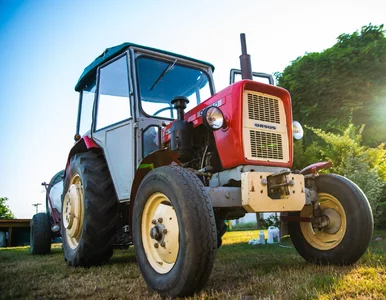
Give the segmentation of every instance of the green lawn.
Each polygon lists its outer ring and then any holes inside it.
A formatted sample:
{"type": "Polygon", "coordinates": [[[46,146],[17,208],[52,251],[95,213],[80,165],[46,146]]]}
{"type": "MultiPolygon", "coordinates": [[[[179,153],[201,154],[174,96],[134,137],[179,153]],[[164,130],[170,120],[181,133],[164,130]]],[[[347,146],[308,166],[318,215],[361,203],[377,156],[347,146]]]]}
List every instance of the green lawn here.
{"type": "MultiPolygon", "coordinates": [[[[211,278],[203,291],[191,299],[350,299],[386,299],[386,231],[375,232],[370,248],[358,263],[348,267],[326,266],[316,266],[305,262],[293,248],[285,248],[278,245],[248,245],[247,241],[258,236],[258,231],[226,232],[222,247],[218,250],[216,262],[211,278]],[[379,236],[382,240],[374,241],[379,236]]],[[[110,262],[105,266],[86,268],[70,268],[64,263],[61,245],[54,245],[51,256],[30,256],[28,247],[6,248],[0,249],[0,299],[160,299],[160,297],[148,290],[137,267],[133,248],[126,250],[116,250],[110,262]]],[[[292,246],[288,238],[282,241],[283,245],[292,246]]]]}

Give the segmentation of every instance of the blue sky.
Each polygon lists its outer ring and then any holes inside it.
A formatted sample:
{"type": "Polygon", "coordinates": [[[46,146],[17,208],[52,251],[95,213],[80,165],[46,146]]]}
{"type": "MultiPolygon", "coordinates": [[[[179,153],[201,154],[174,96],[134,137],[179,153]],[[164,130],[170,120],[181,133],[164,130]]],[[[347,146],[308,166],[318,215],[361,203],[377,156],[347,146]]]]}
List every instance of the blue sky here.
{"type": "Polygon", "coordinates": [[[247,0],[198,0],[194,1],[188,0],[128,0],[124,1],[72,0],[0,0],[0,197],[9,197],[8,204],[17,218],[31,218],[35,211],[32,204],[37,202],[44,203],[45,199],[41,182],[48,181],[58,171],[65,167],[68,151],[72,147],[76,120],[78,95],[73,88],[84,68],[106,48],[126,41],[167,50],[211,62],[216,68],[214,75],[217,91],[228,85],[229,69],[239,67],[240,44],[239,33],[246,32],[248,51],[252,58],[253,70],[270,73],[281,71],[293,60],[307,52],[320,51],[333,45],[340,33],[351,33],[370,23],[377,25],[386,23],[386,0],[355,1],[326,1],[286,0],[269,1],[247,0]]]}

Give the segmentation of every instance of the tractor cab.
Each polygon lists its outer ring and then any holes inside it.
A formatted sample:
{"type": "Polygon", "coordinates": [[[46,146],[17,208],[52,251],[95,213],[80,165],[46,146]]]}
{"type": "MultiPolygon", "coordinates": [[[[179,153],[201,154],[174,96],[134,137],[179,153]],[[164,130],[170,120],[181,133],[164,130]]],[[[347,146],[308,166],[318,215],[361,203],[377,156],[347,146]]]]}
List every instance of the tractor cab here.
{"type": "Polygon", "coordinates": [[[90,138],[104,150],[119,201],[130,199],[130,191],[135,172],[143,159],[149,154],[161,148],[161,129],[178,117],[171,100],[177,97],[187,98],[186,111],[195,107],[213,95],[215,91],[212,76],[213,66],[205,62],[189,58],[181,55],[128,43],[124,43],[118,46],[106,49],[93,63],[86,67],[75,88],[80,94],[78,118],[75,139],[81,140],[83,136],[90,138]]]}

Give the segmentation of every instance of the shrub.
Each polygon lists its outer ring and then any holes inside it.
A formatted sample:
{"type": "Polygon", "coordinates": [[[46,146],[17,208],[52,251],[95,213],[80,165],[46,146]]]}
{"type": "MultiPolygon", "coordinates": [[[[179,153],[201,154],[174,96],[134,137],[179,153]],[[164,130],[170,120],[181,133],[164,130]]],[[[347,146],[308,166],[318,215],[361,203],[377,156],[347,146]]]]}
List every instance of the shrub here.
{"type": "Polygon", "coordinates": [[[362,145],[362,132],[365,126],[356,127],[351,123],[345,128],[341,129],[338,133],[326,132],[320,129],[309,127],[305,127],[312,131],[317,137],[311,145],[304,149],[304,147],[300,149],[299,145],[295,146],[295,151],[298,151],[294,158],[300,155],[305,162],[309,164],[317,161],[306,161],[310,158],[320,160],[331,160],[334,165],[333,171],[327,170],[323,172],[331,172],[345,176],[357,184],[367,196],[373,211],[375,220],[377,223],[382,212],[378,208],[379,203],[386,198],[384,193],[386,180],[386,151],[383,143],[377,147],[373,148],[362,145]]]}
{"type": "Polygon", "coordinates": [[[272,214],[266,219],[260,218],[259,220],[260,224],[260,228],[258,229],[268,229],[268,227],[273,226],[280,228],[280,217],[274,214],[272,214]]]}
{"type": "Polygon", "coordinates": [[[378,207],[377,221],[376,224],[375,223],[377,229],[386,229],[386,202],[381,202],[378,207]]]}

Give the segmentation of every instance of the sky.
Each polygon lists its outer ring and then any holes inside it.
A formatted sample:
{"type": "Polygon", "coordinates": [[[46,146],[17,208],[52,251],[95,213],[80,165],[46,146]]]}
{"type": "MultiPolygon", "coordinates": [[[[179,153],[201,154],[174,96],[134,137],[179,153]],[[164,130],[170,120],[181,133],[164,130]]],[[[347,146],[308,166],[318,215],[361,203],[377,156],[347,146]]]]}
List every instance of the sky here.
{"type": "MultiPolygon", "coordinates": [[[[9,197],[8,205],[17,218],[31,218],[36,211],[32,204],[45,202],[45,194],[41,182],[49,181],[54,174],[65,167],[68,153],[74,143],[78,98],[74,87],[83,69],[107,48],[127,41],[178,53],[212,63],[216,68],[214,74],[216,90],[220,90],[229,84],[229,69],[239,68],[240,42],[240,33],[246,33],[248,51],[251,56],[253,71],[271,73],[280,72],[296,58],[310,52],[319,52],[332,46],[341,33],[351,33],[370,23],[374,25],[386,24],[386,0],[342,0],[338,1],[280,0],[272,1],[250,0],[108,0],[0,0],[0,197],[9,197]]],[[[39,211],[45,211],[44,205],[39,207],[39,211]]]]}

